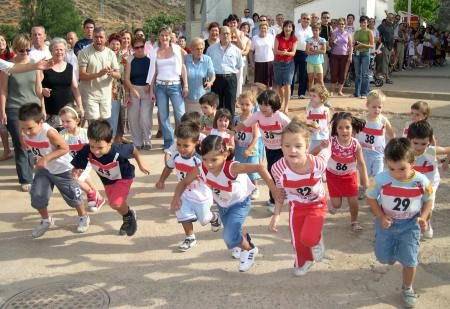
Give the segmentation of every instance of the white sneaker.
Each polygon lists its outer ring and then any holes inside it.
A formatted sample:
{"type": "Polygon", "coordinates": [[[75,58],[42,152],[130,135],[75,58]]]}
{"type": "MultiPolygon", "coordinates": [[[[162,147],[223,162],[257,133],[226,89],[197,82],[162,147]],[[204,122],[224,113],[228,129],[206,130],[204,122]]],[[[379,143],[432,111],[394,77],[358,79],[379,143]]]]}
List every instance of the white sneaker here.
{"type": "Polygon", "coordinates": [[[210,222],[211,226],[212,233],[213,232],[218,232],[220,230],[222,222],[221,223],[221,219],[219,213],[215,213],[216,217],[216,220],[210,222]]]}
{"type": "Polygon", "coordinates": [[[35,227],[32,232],[32,236],[33,238],[37,238],[43,235],[49,228],[54,226],[54,221],[52,217],[50,216],[46,219],[41,220],[40,224],[35,227]]]}
{"type": "Polygon", "coordinates": [[[423,237],[427,239],[432,239],[433,237],[433,229],[430,222],[428,222],[428,224],[427,231],[426,229],[423,233],[423,237]]]}
{"type": "Polygon", "coordinates": [[[311,268],[314,264],[314,262],[312,261],[306,261],[303,266],[298,268],[294,268],[294,275],[297,276],[304,276],[311,268]]]}
{"type": "Polygon", "coordinates": [[[240,260],[239,271],[241,272],[245,272],[249,270],[253,265],[255,261],[255,258],[258,253],[258,249],[259,248],[255,247],[253,249],[249,250],[242,250],[240,256],[240,260]]]}
{"type": "Polygon", "coordinates": [[[196,239],[191,237],[186,237],[184,241],[178,246],[179,251],[185,252],[189,249],[195,246],[196,244],[196,239]]]}
{"type": "Polygon", "coordinates": [[[78,233],[82,233],[86,232],[89,228],[90,224],[90,218],[87,214],[83,216],[80,216],[79,218],[79,222],[77,227],[77,231],[78,233]]]}
{"type": "Polygon", "coordinates": [[[260,192],[258,188],[255,188],[251,194],[251,200],[255,200],[259,198],[260,192]]]}
{"type": "Polygon", "coordinates": [[[325,248],[323,240],[323,237],[321,237],[321,239],[317,245],[312,247],[311,249],[314,260],[314,261],[318,262],[322,260],[324,255],[325,248]]]}
{"type": "Polygon", "coordinates": [[[232,258],[236,259],[240,259],[242,249],[239,247],[235,247],[231,249],[231,254],[232,258]]]}

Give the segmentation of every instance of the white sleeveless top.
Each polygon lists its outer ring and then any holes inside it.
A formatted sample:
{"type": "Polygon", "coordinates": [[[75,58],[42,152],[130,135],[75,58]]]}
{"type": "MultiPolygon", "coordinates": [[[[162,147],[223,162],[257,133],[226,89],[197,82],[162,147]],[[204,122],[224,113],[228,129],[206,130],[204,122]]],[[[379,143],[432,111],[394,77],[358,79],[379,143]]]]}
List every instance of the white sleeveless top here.
{"type": "Polygon", "coordinates": [[[328,139],[330,134],[328,125],[329,121],[328,117],[329,113],[329,108],[323,105],[318,108],[315,108],[308,104],[307,111],[307,120],[315,122],[319,125],[319,128],[314,130],[311,135],[311,140],[323,140],[328,139]]]}
{"type": "Polygon", "coordinates": [[[424,153],[420,155],[415,157],[416,160],[414,168],[417,171],[425,175],[431,183],[434,189],[439,184],[440,180],[440,176],[438,168],[438,162],[436,156],[436,149],[433,145],[426,148],[424,153]]]}
{"type": "Polygon", "coordinates": [[[370,150],[379,153],[383,153],[384,151],[386,141],[385,140],[385,130],[386,118],[382,115],[380,115],[375,122],[366,121],[368,120],[365,116],[366,124],[362,131],[358,133],[357,138],[363,149],[370,150]]]}
{"type": "MultiPolygon", "coordinates": [[[[34,156],[37,160],[50,153],[58,149],[51,144],[47,136],[48,130],[52,130],[57,131],[47,123],[43,123],[42,128],[38,135],[32,138],[30,138],[23,133],[22,136],[24,142],[31,150],[34,156]]],[[[63,173],[72,169],[73,167],[70,163],[72,159],[69,153],[64,155],[53,160],[48,161],[46,168],[51,174],[59,174],[63,173]]]]}
{"type": "Polygon", "coordinates": [[[177,75],[176,68],[177,64],[176,61],[176,57],[174,54],[172,57],[168,58],[157,58],[156,60],[157,76],[156,80],[167,81],[180,81],[180,77],[181,76],[177,75]]]}

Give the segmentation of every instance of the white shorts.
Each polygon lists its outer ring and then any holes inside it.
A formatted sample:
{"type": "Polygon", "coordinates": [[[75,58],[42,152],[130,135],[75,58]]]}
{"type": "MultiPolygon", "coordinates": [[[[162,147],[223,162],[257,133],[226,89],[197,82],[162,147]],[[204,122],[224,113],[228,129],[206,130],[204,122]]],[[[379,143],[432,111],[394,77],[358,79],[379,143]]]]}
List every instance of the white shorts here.
{"type": "Polygon", "coordinates": [[[91,170],[92,170],[91,164],[89,162],[86,167],[78,178],[78,180],[84,182],[89,178],[91,170]]]}
{"type": "Polygon", "coordinates": [[[83,104],[85,112],[85,119],[90,120],[95,120],[100,118],[105,119],[109,119],[111,116],[111,107],[112,109],[111,101],[94,100],[90,99],[92,100],[83,101],[83,104]]]}
{"type": "Polygon", "coordinates": [[[181,208],[176,212],[176,216],[179,223],[199,221],[200,225],[205,225],[209,223],[212,219],[211,205],[210,201],[202,202],[204,203],[199,202],[195,202],[187,199],[182,196],[181,199],[181,208]]]}
{"type": "Polygon", "coordinates": [[[433,193],[431,197],[432,205],[432,210],[434,210],[435,206],[435,204],[436,192],[439,186],[439,181],[437,184],[433,184],[433,193]]]}

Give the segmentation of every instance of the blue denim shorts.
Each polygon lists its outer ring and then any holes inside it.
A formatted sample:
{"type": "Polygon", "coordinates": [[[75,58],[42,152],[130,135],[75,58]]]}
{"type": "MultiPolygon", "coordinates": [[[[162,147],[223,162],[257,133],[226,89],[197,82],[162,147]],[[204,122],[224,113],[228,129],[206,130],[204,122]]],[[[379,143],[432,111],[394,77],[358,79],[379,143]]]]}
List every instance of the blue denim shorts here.
{"type": "Polygon", "coordinates": [[[222,207],[218,204],[218,208],[223,227],[223,236],[225,243],[229,249],[236,247],[241,245],[243,239],[242,232],[244,222],[249,212],[251,202],[248,196],[244,201],[234,204],[228,207],[222,207]]]}
{"type": "Polygon", "coordinates": [[[369,177],[373,177],[380,173],[384,170],[384,155],[371,150],[367,150],[363,148],[362,150],[363,154],[363,157],[366,165],[367,171],[369,177]]]}
{"type": "Polygon", "coordinates": [[[392,225],[387,229],[383,229],[380,222],[376,217],[375,222],[375,255],[380,263],[387,264],[396,261],[407,267],[416,267],[418,264],[418,252],[420,244],[420,227],[416,221],[416,217],[411,219],[399,220],[393,219],[392,225]]]}

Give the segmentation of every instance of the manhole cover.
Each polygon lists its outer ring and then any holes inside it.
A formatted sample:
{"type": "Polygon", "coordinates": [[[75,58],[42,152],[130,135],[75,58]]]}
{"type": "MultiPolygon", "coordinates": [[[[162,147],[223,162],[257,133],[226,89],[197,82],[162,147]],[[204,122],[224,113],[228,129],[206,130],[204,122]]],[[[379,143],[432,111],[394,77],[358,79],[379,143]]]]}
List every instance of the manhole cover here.
{"type": "Polygon", "coordinates": [[[85,309],[83,308],[99,309],[108,308],[110,303],[110,298],[106,291],[98,287],[81,283],[54,283],[32,288],[19,293],[7,300],[1,307],[3,309],[20,309],[24,308],[41,309],[55,308],[60,309],[85,309]]]}

